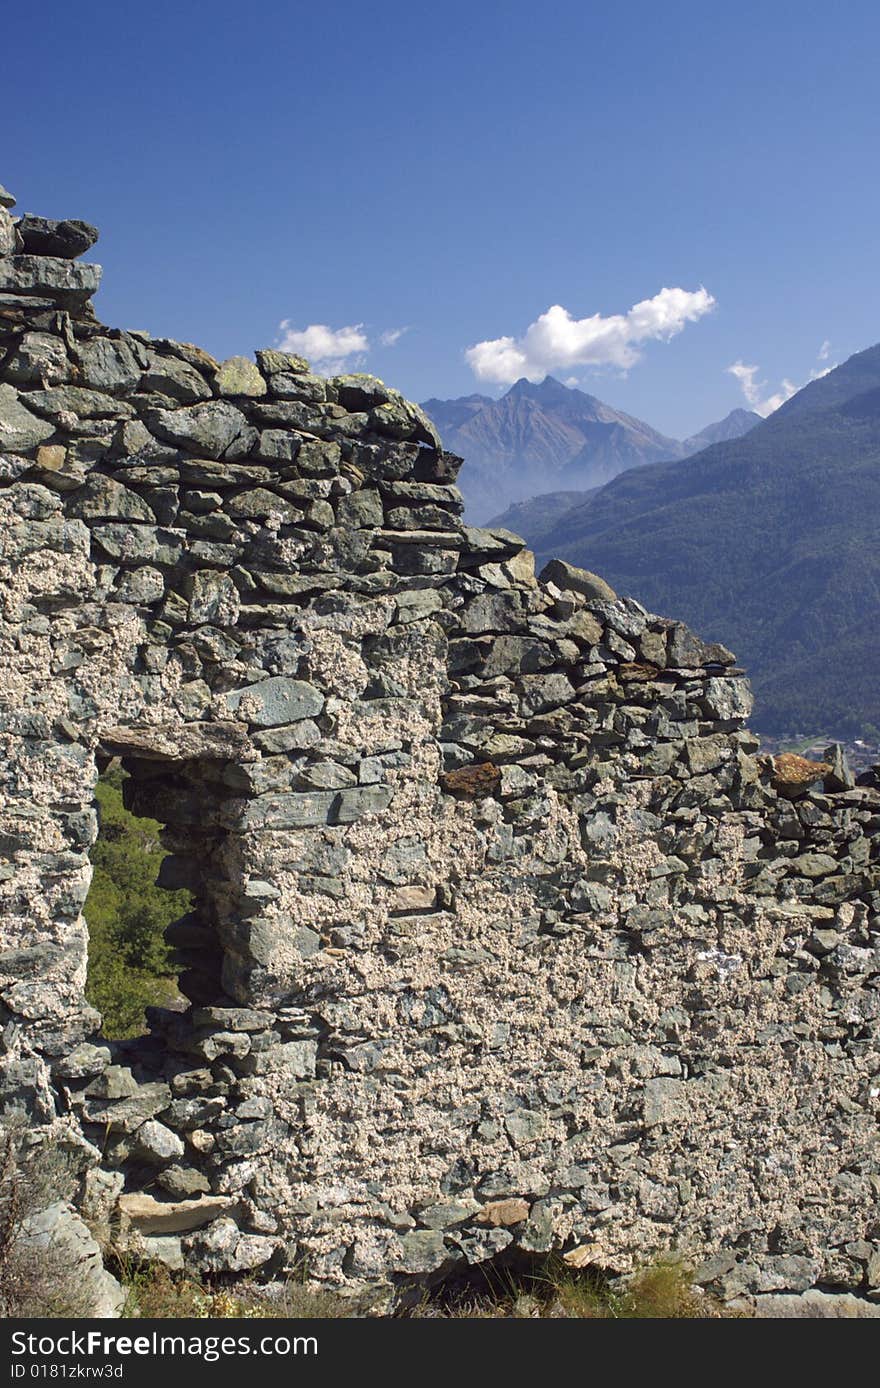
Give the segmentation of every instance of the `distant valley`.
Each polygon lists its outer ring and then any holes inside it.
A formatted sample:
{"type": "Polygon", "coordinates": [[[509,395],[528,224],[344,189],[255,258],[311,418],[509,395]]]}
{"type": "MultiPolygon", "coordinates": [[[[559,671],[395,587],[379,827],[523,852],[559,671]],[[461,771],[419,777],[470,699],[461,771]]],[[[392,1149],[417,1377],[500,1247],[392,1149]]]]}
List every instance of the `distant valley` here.
{"type": "Polygon", "coordinates": [[[665,436],[646,423],[609,406],[590,394],[567,387],[549,375],[540,385],[521,379],[498,400],[478,394],[451,400],[430,399],[421,403],[439,430],[445,446],[467,460],[459,480],[471,521],[482,524],[509,506],[547,492],[576,496],[605,484],[625,470],[645,464],[683,458],[715,442],[740,436],[759,422],[759,415],[738,408],[725,419],[682,441],[665,436]]]}
{"type": "Polygon", "coordinates": [[[706,638],[724,641],[747,667],[756,693],[755,726],[767,734],[799,733],[880,741],[880,551],[876,519],[880,511],[880,346],[874,346],[806,386],[766,420],[754,420],[748,432],[716,442],[691,455],[631,468],[604,485],[579,492],[553,491],[517,503],[491,518],[525,536],[541,561],[555,555],[600,573],[621,592],[635,596],[651,609],[685,620],[706,638]]]}

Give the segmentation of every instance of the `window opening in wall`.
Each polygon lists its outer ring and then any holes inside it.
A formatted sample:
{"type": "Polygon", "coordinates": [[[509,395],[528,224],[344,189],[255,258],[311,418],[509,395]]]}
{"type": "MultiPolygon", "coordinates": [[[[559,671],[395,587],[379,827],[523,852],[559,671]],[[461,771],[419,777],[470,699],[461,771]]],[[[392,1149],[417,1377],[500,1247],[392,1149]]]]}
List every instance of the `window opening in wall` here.
{"type": "Polygon", "coordinates": [[[165,939],[165,929],[192,909],[193,895],[186,889],[169,890],[155,884],[166,852],[161,843],[162,826],[158,821],[133,814],[124,804],[123,787],[128,775],[117,758],[101,773],[96,792],[100,832],[91,853],[93,877],[84,912],[89,934],[88,971],[86,989],[87,1000],[103,1014],[103,1036],[114,1040],[138,1036],[146,1032],[145,1007],[154,1006],[184,1010],[189,1004],[179,990],[174,952],[165,939]]]}

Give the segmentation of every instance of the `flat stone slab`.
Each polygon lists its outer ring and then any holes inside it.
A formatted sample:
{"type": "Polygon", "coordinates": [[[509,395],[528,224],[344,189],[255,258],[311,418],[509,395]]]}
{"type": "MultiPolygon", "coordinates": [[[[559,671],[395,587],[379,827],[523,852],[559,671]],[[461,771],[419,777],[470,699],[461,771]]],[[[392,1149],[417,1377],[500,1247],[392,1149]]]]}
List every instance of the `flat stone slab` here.
{"type": "Polygon", "coordinates": [[[75,262],[57,257],[29,255],[7,257],[0,261],[0,290],[8,293],[46,295],[63,307],[74,310],[82,307],[98,289],[101,277],[101,266],[75,262]]]}
{"type": "Polygon", "coordinates": [[[128,1193],[119,1197],[118,1206],[120,1212],[137,1232],[144,1235],[181,1233],[200,1228],[223,1216],[232,1216],[239,1212],[239,1203],[234,1197],[221,1195],[201,1196],[195,1199],[176,1201],[161,1201],[143,1193],[128,1193]]]}

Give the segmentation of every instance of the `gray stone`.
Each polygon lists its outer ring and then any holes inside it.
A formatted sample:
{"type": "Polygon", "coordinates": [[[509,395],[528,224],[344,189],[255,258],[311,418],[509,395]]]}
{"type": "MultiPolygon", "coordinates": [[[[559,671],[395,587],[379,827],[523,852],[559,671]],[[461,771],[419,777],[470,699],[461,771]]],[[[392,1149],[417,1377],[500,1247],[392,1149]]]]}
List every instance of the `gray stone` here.
{"type": "Polygon", "coordinates": [[[491,633],[512,631],[521,627],[525,619],[526,611],[522,595],[517,592],[486,592],[470,602],[463,614],[463,626],[465,631],[472,634],[491,633]]]}
{"type": "Polygon", "coordinates": [[[195,453],[201,453],[208,459],[219,459],[224,456],[241,456],[235,445],[248,436],[248,423],[242,412],[226,401],[219,400],[185,406],[172,410],[158,409],[145,411],[146,425],[163,438],[195,453]]]}
{"type": "Polygon", "coordinates": [[[141,1236],[139,1247],[145,1261],[152,1264],[161,1264],[173,1272],[182,1272],[185,1268],[181,1239],[172,1235],[163,1236],[141,1236]]]}
{"type": "Polygon", "coordinates": [[[295,1040],[272,1047],[267,1055],[272,1069],[275,1073],[283,1073],[294,1079],[308,1079],[314,1077],[317,1054],[317,1043],[310,1040],[295,1040]]]}
{"type": "Polygon", "coordinates": [[[389,786],[373,785],[365,785],[342,790],[339,795],[334,808],[334,821],[341,824],[351,823],[367,815],[379,814],[387,809],[393,797],[393,788],[389,786]]]}
{"type": "Polygon", "coordinates": [[[449,1255],[442,1232],[438,1230],[415,1230],[401,1237],[398,1265],[400,1271],[411,1274],[426,1273],[438,1270],[448,1259],[449,1255]]]}
{"type": "Polygon", "coordinates": [[[371,489],[360,489],[340,498],[337,504],[337,516],[339,524],[359,528],[369,528],[381,526],[383,522],[383,508],[381,498],[378,492],[371,489]]]}
{"type": "Polygon", "coordinates": [[[349,768],[330,761],[311,762],[300,772],[297,779],[297,786],[319,790],[342,789],[354,785],[358,779],[349,768]]]}
{"type": "Polygon", "coordinates": [[[587,598],[610,602],[616,600],[616,593],[603,579],[587,570],[578,568],[562,560],[554,559],[547,564],[538,576],[539,583],[546,584],[550,583],[562,591],[573,592],[587,598]]]}
{"type": "Polygon", "coordinates": [[[419,1211],[418,1216],[419,1222],[428,1228],[433,1230],[443,1229],[462,1223],[472,1218],[479,1208],[478,1202],[472,1199],[465,1201],[450,1201],[437,1203],[419,1211]]]}
{"type": "Polygon", "coordinates": [[[141,368],[128,345],[123,341],[100,337],[79,345],[78,356],[81,382],[87,386],[110,394],[127,392],[135,388],[141,379],[141,368]]]}
{"type": "Polygon", "coordinates": [[[8,482],[15,481],[33,467],[33,460],[14,455],[0,455],[0,482],[8,482]]]}
{"type": "Polygon", "coordinates": [[[249,397],[259,397],[267,394],[267,385],[257,366],[247,358],[242,356],[234,356],[225,360],[216,373],[215,384],[218,392],[222,395],[249,397]]]}
{"type": "Polygon", "coordinates": [[[524,716],[529,717],[544,711],[570,702],[574,697],[574,690],[569,679],[564,675],[559,673],[546,675],[524,676],[521,681],[522,691],[520,702],[524,716]]]}
{"type": "Polygon", "coordinates": [[[132,1133],[145,1122],[168,1106],[171,1097],[169,1086],[162,1081],[139,1085],[133,1095],[116,1100],[96,1098],[91,1099],[84,1105],[84,1116],[88,1121],[98,1124],[111,1132],[132,1133]]]}
{"type": "Polygon", "coordinates": [[[106,1319],[120,1316],[125,1302],[125,1292],[117,1281],[104,1267],[100,1249],[85,1223],[66,1202],[57,1201],[39,1213],[26,1217],[22,1224],[19,1238],[21,1247],[36,1261],[47,1255],[71,1273],[71,1286],[59,1286],[58,1292],[63,1308],[60,1313],[82,1318],[106,1319]],[[64,1305],[68,1296],[72,1303],[69,1307],[64,1305]]]}
{"type": "Polygon", "coordinates": [[[27,452],[53,435],[55,426],[33,414],[22,401],[18,391],[11,385],[0,383],[0,449],[7,449],[11,451],[27,452]]]}
{"type": "Polygon", "coordinates": [[[183,553],[183,537],[174,531],[145,524],[119,523],[98,523],[90,528],[92,535],[111,558],[124,563],[139,563],[175,565],[183,553]]]}
{"type": "Polygon", "coordinates": [[[398,595],[397,602],[397,621],[404,624],[422,620],[443,609],[444,605],[442,597],[433,589],[416,589],[411,592],[398,595]]]}
{"type": "Polygon", "coordinates": [[[139,1158],[153,1162],[163,1162],[184,1156],[184,1144],[177,1135],[158,1121],[151,1119],[138,1128],[133,1135],[132,1151],[139,1158]]]}
{"type": "Polygon", "coordinates": [[[798,1254],[782,1254],[766,1258],[756,1277],[756,1290],[760,1292],[780,1291],[803,1292],[811,1288],[817,1280],[819,1266],[815,1260],[798,1254]]]}
{"type": "Polygon", "coordinates": [[[64,340],[52,334],[41,332],[27,332],[16,345],[6,365],[4,373],[8,380],[16,384],[48,386],[69,380],[70,364],[64,340]]]}
{"type": "Polygon", "coordinates": [[[275,728],[261,730],[253,735],[255,744],[264,753],[276,754],[293,751],[303,751],[317,746],[321,740],[321,734],[315,722],[309,718],[301,721],[275,728]]]}
{"type": "Polygon", "coordinates": [[[276,676],[225,694],[225,704],[229,713],[245,719],[251,725],[261,728],[269,728],[313,717],[321,711],[324,703],[323,696],[310,684],[284,676],[276,676]]]}
{"type": "Polygon", "coordinates": [[[750,715],[753,704],[753,698],[747,682],[740,678],[716,678],[707,679],[702,700],[703,708],[709,716],[727,721],[742,720],[750,715]]]}
{"type": "Polygon", "coordinates": [[[110,1050],[106,1047],[83,1042],[72,1048],[70,1052],[55,1063],[54,1070],[61,1078],[76,1080],[98,1075],[108,1067],[110,1059],[110,1050]]]}
{"type": "MultiPolygon", "coordinates": [[[[74,385],[59,385],[44,390],[28,392],[28,405],[37,412],[60,424],[68,416],[76,416],[78,420],[90,420],[117,419],[131,416],[134,412],[128,403],[96,390],[74,385]]],[[[108,426],[98,425],[102,429],[108,426]]]]}
{"type": "Polygon", "coordinates": [[[108,1064],[100,1067],[100,1072],[87,1088],[86,1093],[90,1096],[109,1099],[120,1099],[130,1097],[138,1092],[138,1083],[129,1067],[108,1064]]]}
{"type": "Polygon", "coordinates": [[[153,392],[171,397],[183,404],[190,404],[210,399],[212,395],[211,390],[201,373],[192,365],[173,356],[150,352],[148,367],[141,379],[140,389],[145,392],[153,392]]]}
{"type": "Polygon", "coordinates": [[[158,1175],[157,1180],[160,1186],[175,1198],[185,1198],[210,1192],[210,1182],[204,1173],[195,1168],[172,1165],[162,1170],[158,1175]]]}
{"type": "Polygon", "coordinates": [[[327,383],[325,379],[307,372],[297,375],[290,373],[276,373],[270,377],[270,394],[276,398],[299,400],[307,402],[324,402],[327,397],[327,383]]]}
{"type": "Polygon", "coordinates": [[[231,1007],[201,1007],[196,1010],[193,1017],[194,1023],[198,1026],[219,1027],[226,1031],[257,1032],[272,1026],[274,1013],[264,1010],[251,1008],[231,1007]]]}
{"type": "Polygon", "coordinates": [[[8,256],[13,254],[17,248],[18,244],[15,225],[8,211],[0,203],[0,256],[8,256]]]}
{"type": "Polygon", "coordinates": [[[455,1235],[455,1242],[468,1264],[473,1265],[490,1260],[513,1242],[513,1236],[509,1230],[501,1228],[488,1228],[455,1235]]]}
{"type": "Polygon", "coordinates": [[[190,1235],[184,1242],[185,1264],[193,1265],[201,1271],[210,1272],[222,1271],[249,1272],[265,1265],[275,1254],[279,1247],[278,1240],[256,1234],[242,1234],[232,1219],[220,1218],[206,1229],[190,1235]]]}
{"type": "Polygon", "coordinates": [[[145,565],[136,569],[123,572],[115,590],[118,601],[138,605],[151,605],[161,600],[165,591],[165,582],[161,571],[145,565]]]}
{"type": "Polygon", "coordinates": [[[543,1135],[547,1123],[542,1113],[525,1109],[517,1109],[505,1117],[504,1124],[510,1139],[516,1144],[533,1142],[543,1135]]]}
{"type": "Polygon", "coordinates": [[[259,436],[259,441],[255,450],[255,454],[258,458],[276,462],[290,463],[296,458],[300,448],[300,440],[281,429],[263,429],[259,436]]]}
{"type": "Polygon", "coordinates": [[[274,349],[262,349],[255,353],[259,369],[268,376],[280,373],[309,373],[309,363],[304,357],[274,349]]]}
{"type": "Polygon", "coordinates": [[[250,802],[238,820],[242,830],[267,829],[289,829],[328,824],[338,792],[334,791],[315,791],[308,793],[270,794],[260,796],[250,802]]]}
{"type": "Polygon", "coordinates": [[[796,859],[794,865],[797,871],[809,878],[818,878],[835,873],[839,865],[837,860],[829,854],[823,853],[808,853],[796,859]]]}
{"type": "Polygon", "coordinates": [[[30,255],[14,255],[0,259],[0,293],[41,295],[55,301],[60,307],[76,312],[82,308],[99,287],[101,272],[99,265],[80,264],[59,258],[30,255]]]}
{"type": "Polygon", "coordinates": [[[839,744],[835,743],[828,746],[824,749],[822,760],[831,766],[831,771],[824,777],[824,787],[826,791],[835,792],[850,790],[855,786],[855,777],[848,763],[844,748],[839,744]]]}
{"type": "Polygon", "coordinates": [[[87,252],[98,240],[98,229],[85,222],[77,220],[66,220],[56,221],[27,214],[19,220],[18,229],[25,251],[28,255],[57,257],[73,259],[87,252]]]}
{"type": "Polygon", "coordinates": [[[279,523],[293,524],[302,518],[301,509],[267,488],[257,488],[237,493],[226,501],[225,508],[229,514],[235,517],[248,519],[253,518],[260,519],[275,517],[279,523]]]}
{"type": "Polygon", "coordinates": [[[201,569],[192,575],[188,583],[188,620],[191,625],[212,624],[222,626],[234,626],[238,619],[241,604],[238,591],[232,579],[227,575],[201,569]]]}
{"type": "Polygon", "coordinates": [[[675,1079],[659,1077],[647,1079],[644,1088],[644,1097],[643,1118],[646,1129],[664,1125],[673,1125],[686,1121],[689,1113],[689,1104],[685,1083],[675,1079]]]}
{"type": "Polygon", "coordinates": [[[125,520],[155,524],[156,516],[142,497],[111,478],[100,475],[92,475],[77,490],[67,507],[68,515],[86,520],[125,520]]]}
{"type": "Polygon", "coordinates": [[[670,666],[678,668],[698,667],[703,665],[705,647],[703,642],[682,623],[676,623],[668,630],[667,659],[670,666]]]}
{"type": "MultiPolygon", "coordinates": [[[[744,1308],[758,1318],[865,1318],[880,1317],[880,1306],[848,1293],[833,1293],[812,1289],[800,1294],[783,1294],[761,1295],[742,1303],[744,1308]]],[[[734,1310],[741,1304],[734,1302],[734,1310]]]]}

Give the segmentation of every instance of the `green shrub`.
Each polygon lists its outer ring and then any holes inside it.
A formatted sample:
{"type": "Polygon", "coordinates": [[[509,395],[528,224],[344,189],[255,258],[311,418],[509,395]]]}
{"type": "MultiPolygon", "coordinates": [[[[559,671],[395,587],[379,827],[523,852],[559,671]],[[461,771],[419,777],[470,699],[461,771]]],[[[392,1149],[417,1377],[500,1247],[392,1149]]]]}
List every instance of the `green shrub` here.
{"type": "Polygon", "coordinates": [[[191,908],[191,894],[184,890],[168,891],[154,885],[165,853],[159,839],[161,827],[156,821],[138,818],[125,809],[121,792],[125,775],[115,763],[102,775],[96,790],[100,821],[99,838],[91,853],[93,879],[84,912],[89,930],[89,964],[86,991],[87,1000],[103,1014],[105,1035],[118,1039],[143,1032],[145,1006],[166,1004],[177,995],[173,956],[163,937],[165,928],[191,908]]]}

